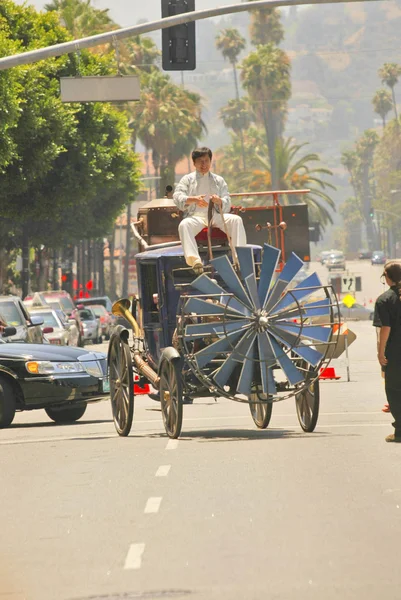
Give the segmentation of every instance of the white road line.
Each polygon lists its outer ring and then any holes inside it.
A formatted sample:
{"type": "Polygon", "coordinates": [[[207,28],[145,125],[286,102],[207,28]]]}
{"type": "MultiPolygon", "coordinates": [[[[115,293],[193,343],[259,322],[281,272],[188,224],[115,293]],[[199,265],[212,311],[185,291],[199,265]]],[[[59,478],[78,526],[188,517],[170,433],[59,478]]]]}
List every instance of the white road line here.
{"type": "Polygon", "coordinates": [[[125,560],[124,569],[140,569],[142,562],[142,556],[144,552],[145,548],[145,543],[139,543],[137,544],[131,544],[129,549],[125,560]]]}
{"type": "Polygon", "coordinates": [[[163,477],[167,476],[170,470],[171,466],[172,465],[161,465],[157,470],[155,476],[158,477],[163,477]]]}
{"type": "Polygon", "coordinates": [[[166,446],[166,450],[173,450],[177,448],[178,444],[178,440],[176,439],[170,439],[167,444],[166,446]]]}
{"type": "Polygon", "coordinates": [[[163,497],[150,497],[147,501],[144,511],[145,514],[156,513],[158,512],[161,504],[162,498],[163,497]]]}

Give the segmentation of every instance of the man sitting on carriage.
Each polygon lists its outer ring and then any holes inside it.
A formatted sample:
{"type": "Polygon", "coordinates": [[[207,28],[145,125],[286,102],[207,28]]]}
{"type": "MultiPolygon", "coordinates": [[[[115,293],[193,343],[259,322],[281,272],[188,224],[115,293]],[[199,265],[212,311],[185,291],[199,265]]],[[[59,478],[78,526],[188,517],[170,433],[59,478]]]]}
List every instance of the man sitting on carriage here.
{"type": "Polygon", "coordinates": [[[173,198],[176,205],[184,213],[184,217],[179,226],[179,235],[187,264],[192,267],[196,274],[202,274],[203,266],[195,237],[202,229],[208,226],[208,219],[212,218],[212,225],[224,231],[226,229],[234,247],[246,245],[246,234],[241,217],[230,213],[231,201],[226,182],[222,177],[211,172],[212,151],[208,147],[196,148],[192,153],[192,159],[196,170],[182,178],[176,188],[173,198]]]}

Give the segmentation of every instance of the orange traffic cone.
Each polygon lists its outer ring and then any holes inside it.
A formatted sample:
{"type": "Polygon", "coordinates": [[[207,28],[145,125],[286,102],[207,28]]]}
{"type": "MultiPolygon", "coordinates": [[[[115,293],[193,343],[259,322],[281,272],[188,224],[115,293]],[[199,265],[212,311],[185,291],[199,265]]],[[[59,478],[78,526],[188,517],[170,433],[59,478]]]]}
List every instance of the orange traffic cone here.
{"type": "Polygon", "coordinates": [[[319,375],[319,379],[324,380],[337,380],[341,378],[341,376],[337,376],[335,372],[335,368],[333,367],[327,367],[325,368],[321,368],[320,371],[319,375]]]}

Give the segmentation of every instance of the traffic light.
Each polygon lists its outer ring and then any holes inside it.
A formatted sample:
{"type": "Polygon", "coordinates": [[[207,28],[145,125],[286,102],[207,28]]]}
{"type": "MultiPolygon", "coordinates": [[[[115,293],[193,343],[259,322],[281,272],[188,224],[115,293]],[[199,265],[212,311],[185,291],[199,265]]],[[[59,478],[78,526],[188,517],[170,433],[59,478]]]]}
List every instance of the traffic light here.
{"type": "MultiPolygon", "coordinates": [[[[164,29],[162,31],[162,66],[165,71],[175,71],[194,70],[196,66],[195,22],[191,22],[164,29]]],[[[195,10],[195,0],[162,0],[162,18],[170,17],[195,10]]]]}
{"type": "Polygon", "coordinates": [[[374,208],[372,207],[370,207],[369,215],[372,220],[374,217],[374,208]]]}
{"type": "Polygon", "coordinates": [[[309,227],[309,238],[310,242],[319,242],[321,238],[320,226],[320,222],[312,222],[310,226],[309,227]]]}

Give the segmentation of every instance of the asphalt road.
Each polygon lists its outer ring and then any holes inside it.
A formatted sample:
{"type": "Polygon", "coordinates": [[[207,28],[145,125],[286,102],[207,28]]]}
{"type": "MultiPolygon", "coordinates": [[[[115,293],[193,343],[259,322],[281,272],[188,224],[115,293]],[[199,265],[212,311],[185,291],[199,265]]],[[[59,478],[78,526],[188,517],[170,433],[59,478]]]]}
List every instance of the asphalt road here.
{"type": "MultiPolygon", "coordinates": [[[[0,432],[0,497],[1,517],[0,552],[0,599],[52,600],[157,598],[314,600],[399,598],[400,580],[398,537],[401,523],[400,445],[384,443],[384,437],[391,431],[391,417],[381,412],[384,390],[375,356],[375,336],[370,321],[349,324],[359,337],[350,349],[351,382],[347,382],[344,360],[333,363],[342,379],[321,383],[321,412],[315,433],[303,434],[297,420],[293,399],[274,405],[271,424],[265,432],[255,429],[247,406],[224,400],[198,400],[191,406],[185,406],[182,438],[169,442],[164,433],[158,404],[146,397],[137,397],[133,430],[128,438],[119,438],[115,433],[108,401],[89,406],[83,420],[71,426],[56,425],[41,411],[18,414],[11,428],[0,432]]],[[[382,290],[378,281],[381,269],[361,264],[367,297],[382,290]]]]}

